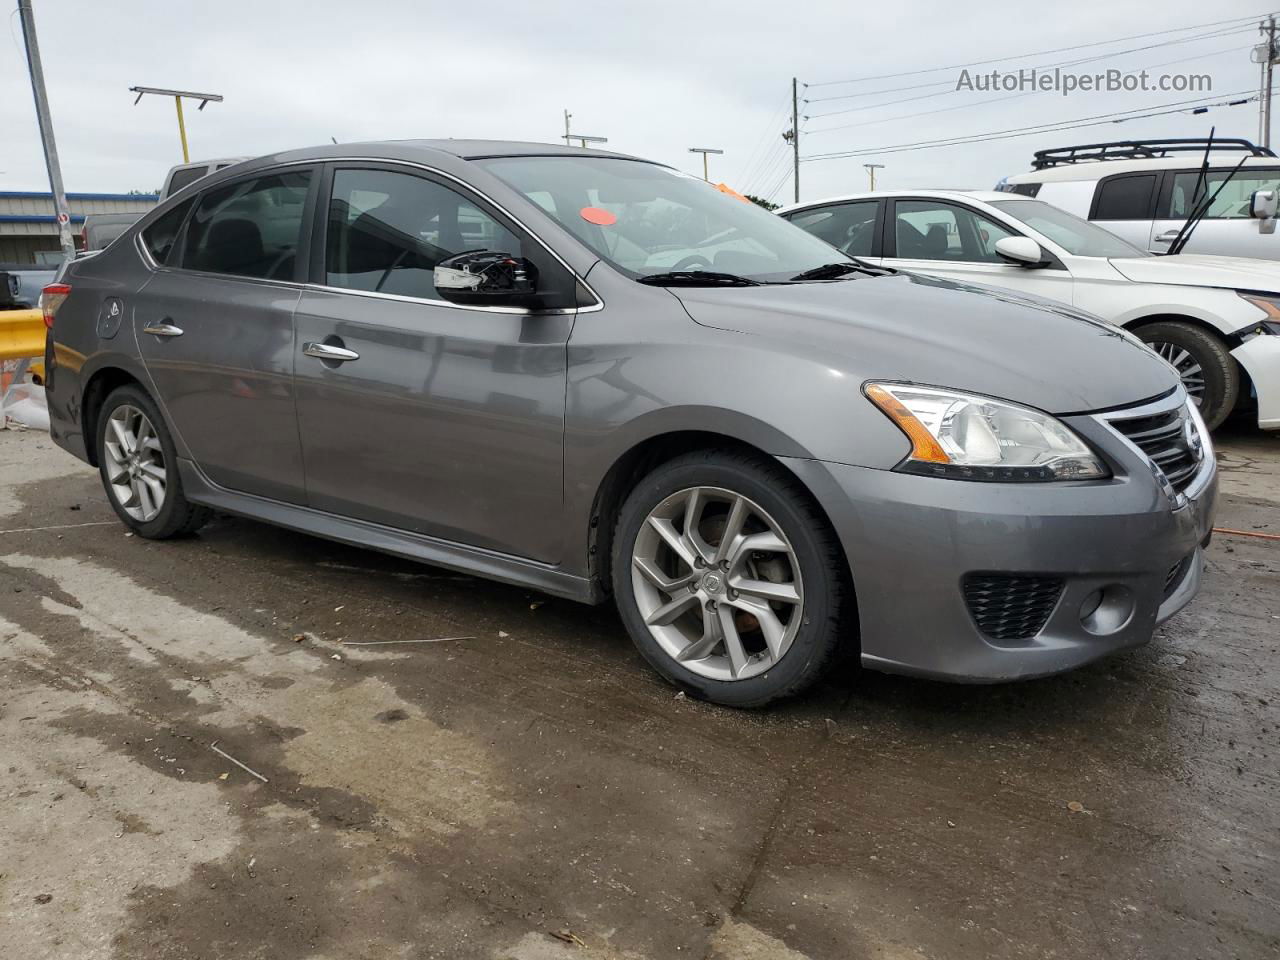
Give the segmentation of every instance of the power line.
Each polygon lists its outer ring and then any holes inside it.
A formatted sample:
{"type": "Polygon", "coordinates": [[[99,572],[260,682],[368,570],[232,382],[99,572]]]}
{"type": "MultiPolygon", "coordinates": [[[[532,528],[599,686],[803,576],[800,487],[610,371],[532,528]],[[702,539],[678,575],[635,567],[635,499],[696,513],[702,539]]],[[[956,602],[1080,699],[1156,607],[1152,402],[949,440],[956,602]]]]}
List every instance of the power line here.
{"type": "Polygon", "coordinates": [[[1257,16],[1232,18],[1159,31],[1148,31],[1140,34],[1027,53],[1011,55],[973,62],[887,74],[869,75],[849,79],[806,84],[807,88],[863,82],[870,80],[887,79],[960,69],[1032,57],[1072,51],[1090,47],[1182,32],[1227,24],[1250,24],[1272,14],[1263,13],[1257,16]]]}
{"type": "MultiPolygon", "coordinates": [[[[808,132],[812,135],[828,132],[867,126],[964,109],[1038,95],[1049,91],[1032,90],[1006,97],[999,97],[909,114],[816,129],[808,132]]],[[[1160,63],[1144,65],[1141,69],[1148,70],[1199,59],[1204,59],[1229,53],[1238,53],[1252,48],[1234,46],[1208,53],[1194,55],[1160,63]]]]}
{"type": "Polygon", "coordinates": [[[756,166],[757,161],[770,152],[766,147],[762,156],[761,149],[770,141],[770,136],[775,130],[790,102],[789,97],[784,99],[781,106],[771,117],[765,132],[757,141],[747,159],[738,179],[738,183],[746,183],[749,179],[756,166]]]}
{"type": "MultiPolygon", "coordinates": [[[[1113,57],[1157,48],[1187,41],[1210,39],[1252,32],[1254,28],[1250,27],[1215,33],[1199,35],[1167,42],[1122,50],[1089,58],[1039,65],[1030,69],[1046,70],[1079,65],[1113,57]]],[[[949,89],[898,100],[881,103],[828,111],[824,113],[807,115],[808,119],[817,119],[905,103],[960,92],[950,80],[920,86],[934,87],[945,86],[949,89]]],[[[865,94],[855,94],[850,97],[862,96],[865,94]]],[[[908,87],[901,90],[913,89],[908,87]]]]}
{"type": "Polygon", "coordinates": [[[873,148],[814,155],[801,158],[804,162],[855,157],[874,154],[910,152],[915,150],[980,143],[1092,126],[1184,112],[1197,106],[1214,107],[1244,104],[1257,99],[1258,95],[1255,91],[1243,91],[1221,95],[1227,98],[1245,97],[1241,100],[1225,99],[1216,103],[1204,103],[1208,98],[1204,97],[1158,105],[1156,111],[1144,113],[1149,107],[1137,108],[1091,118],[1080,118],[967,136],[884,146],[873,148]]]}

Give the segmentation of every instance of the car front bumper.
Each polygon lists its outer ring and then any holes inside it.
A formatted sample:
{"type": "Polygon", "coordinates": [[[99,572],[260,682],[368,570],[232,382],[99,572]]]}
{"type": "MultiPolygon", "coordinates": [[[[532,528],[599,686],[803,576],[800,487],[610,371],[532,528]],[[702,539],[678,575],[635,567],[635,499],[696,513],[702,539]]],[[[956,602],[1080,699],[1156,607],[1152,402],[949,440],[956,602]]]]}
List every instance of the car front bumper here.
{"type": "MultiPolygon", "coordinates": [[[[810,460],[783,460],[818,497],[844,546],[854,585],[863,665],[874,669],[968,682],[993,682],[1053,674],[1149,641],[1156,626],[1186,605],[1200,589],[1204,549],[1211,534],[1217,491],[1216,465],[1206,458],[1182,498],[1171,500],[1153,479],[1149,464],[1122,444],[1109,444],[1116,476],[1108,481],[1042,484],[969,482],[810,460]],[[1063,583],[1042,628],[1026,639],[996,640],[979,627],[965,595],[966,575],[990,575],[1063,583]],[[1102,590],[1105,616],[1088,615],[1102,590]]],[[[1086,431],[1101,434],[1107,427],[1094,420],[1086,431]]]]}
{"type": "Polygon", "coordinates": [[[1263,335],[1252,337],[1230,352],[1248,373],[1253,384],[1257,400],[1259,428],[1271,430],[1280,429],[1280,336],[1263,335]]]}

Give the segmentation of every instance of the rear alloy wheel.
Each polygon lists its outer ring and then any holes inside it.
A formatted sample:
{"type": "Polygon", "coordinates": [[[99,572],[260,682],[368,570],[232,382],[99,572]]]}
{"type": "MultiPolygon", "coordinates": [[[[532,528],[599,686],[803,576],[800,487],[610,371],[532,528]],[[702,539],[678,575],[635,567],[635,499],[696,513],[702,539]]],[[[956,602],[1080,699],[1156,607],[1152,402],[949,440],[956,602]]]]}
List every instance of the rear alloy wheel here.
{"type": "Polygon", "coordinates": [[[139,387],[125,386],[117,389],[108,396],[98,417],[97,446],[100,473],[111,504],[122,521],[141,536],[153,539],[165,539],[192,532],[206,522],[212,513],[207,508],[189,503],[184,496],[177,470],[177,457],[172,439],[154,403],[139,387]]]}
{"type": "Polygon", "coordinates": [[[1178,321],[1163,321],[1139,327],[1135,332],[1150,348],[1173,366],[1189,396],[1198,407],[1207,427],[1212,430],[1221,424],[1235,407],[1240,391],[1240,373],[1225,344],[1216,336],[1196,326],[1178,321]]]}
{"type": "Polygon", "coordinates": [[[777,466],[733,454],[713,452],[687,455],[660,467],[642,481],[623,505],[614,542],[613,579],[620,611],[640,652],[665,676],[694,695],[733,706],[757,706],[799,691],[820,677],[838,649],[840,603],[844,591],[841,554],[830,531],[796,481],[777,466]]]}

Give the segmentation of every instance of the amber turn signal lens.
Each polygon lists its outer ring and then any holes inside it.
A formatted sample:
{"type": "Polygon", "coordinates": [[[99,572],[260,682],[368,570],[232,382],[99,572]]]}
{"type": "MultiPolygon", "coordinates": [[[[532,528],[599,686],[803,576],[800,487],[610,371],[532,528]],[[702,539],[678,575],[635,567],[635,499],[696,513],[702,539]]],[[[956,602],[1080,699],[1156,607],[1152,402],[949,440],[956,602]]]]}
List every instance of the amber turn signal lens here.
{"type": "Polygon", "coordinates": [[[951,459],[933,436],[917,418],[895,397],[880,385],[872,384],[865,388],[866,395],[906,434],[912,444],[911,458],[918,461],[934,463],[950,463],[951,459]]]}

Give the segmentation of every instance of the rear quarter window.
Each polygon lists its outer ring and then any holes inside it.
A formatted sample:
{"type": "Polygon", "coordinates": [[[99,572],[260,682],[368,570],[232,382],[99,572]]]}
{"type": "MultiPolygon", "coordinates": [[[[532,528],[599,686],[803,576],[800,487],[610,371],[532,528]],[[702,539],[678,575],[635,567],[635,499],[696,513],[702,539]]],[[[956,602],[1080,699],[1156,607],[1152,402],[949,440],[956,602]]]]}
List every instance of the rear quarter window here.
{"type": "Polygon", "coordinates": [[[142,239],[145,247],[156,263],[162,265],[166,264],[173,250],[174,244],[183,223],[194,202],[193,198],[178,204],[162,215],[142,232],[142,239]]]}

